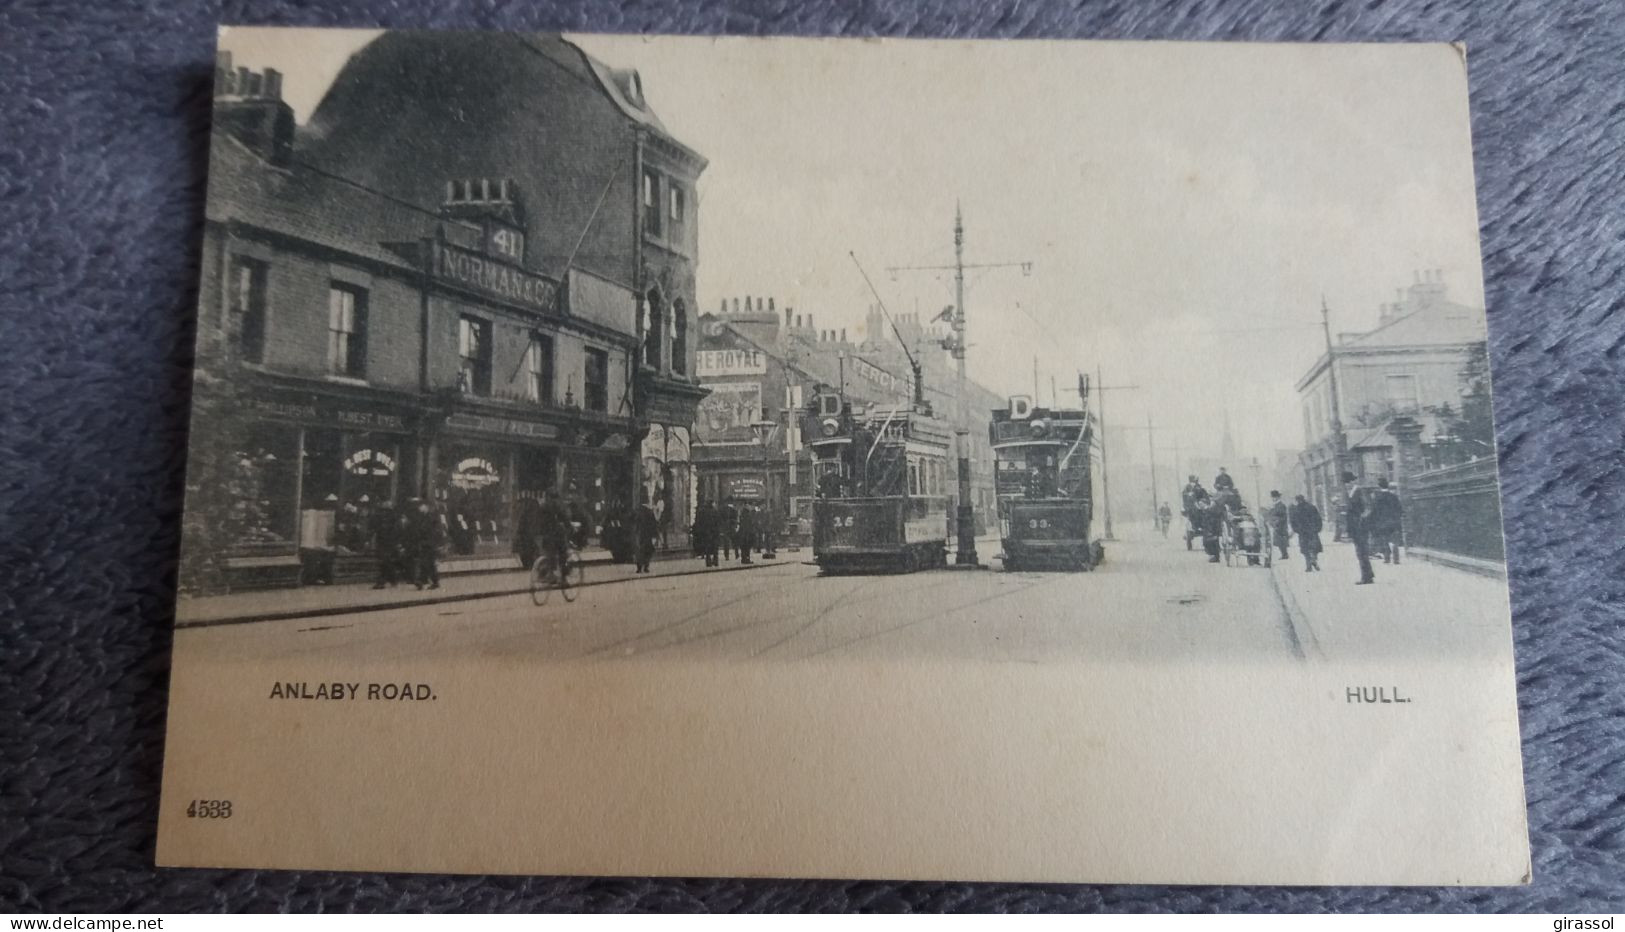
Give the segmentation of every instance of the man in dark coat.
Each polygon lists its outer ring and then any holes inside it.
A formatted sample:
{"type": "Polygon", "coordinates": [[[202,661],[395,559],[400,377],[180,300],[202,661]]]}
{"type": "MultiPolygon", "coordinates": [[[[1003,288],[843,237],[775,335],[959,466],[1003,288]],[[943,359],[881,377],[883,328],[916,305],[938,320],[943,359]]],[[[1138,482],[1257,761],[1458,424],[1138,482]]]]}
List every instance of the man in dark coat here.
{"type": "Polygon", "coordinates": [[[1370,493],[1372,497],[1370,525],[1370,547],[1387,563],[1398,564],[1402,521],[1402,505],[1397,495],[1390,487],[1387,477],[1378,478],[1378,489],[1370,493]]]}
{"type": "Polygon", "coordinates": [[[371,516],[371,532],[378,571],[373,590],[395,585],[399,577],[402,559],[402,543],[398,515],[392,504],[385,502],[378,505],[371,516]]]}
{"type": "Polygon", "coordinates": [[[1225,507],[1217,499],[1207,499],[1198,505],[1199,509],[1198,525],[1203,537],[1203,545],[1211,563],[1219,563],[1221,550],[1220,541],[1225,529],[1225,507]]]}
{"type": "Polygon", "coordinates": [[[1233,478],[1228,473],[1226,467],[1221,466],[1218,474],[1214,480],[1214,488],[1215,492],[1234,491],[1235,487],[1233,478]]]}
{"type": "Polygon", "coordinates": [[[695,548],[699,556],[703,558],[707,567],[717,566],[717,510],[713,503],[707,501],[701,503],[696,512],[692,533],[695,548]]]}
{"type": "Polygon", "coordinates": [[[1349,535],[1355,547],[1360,573],[1357,586],[1374,583],[1374,573],[1370,559],[1371,510],[1374,493],[1360,486],[1356,476],[1350,472],[1344,472],[1342,477],[1346,487],[1346,500],[1347,504],[1346,523],[1349,535]]]}
{"type": "Polygon", "coordinates": [[[1300,493],[1289,511],[1289,522],[1291,531],[1298,536],[1300,551],[1304,557],[1306,572],[1319,571],[1318,556],[1322,549],[1320,534],[1323,526],[1321,512],[1300,493]]]}
{"type": "Polygon", "coordinates": [[[752,564],[751,551],[755,545],[756,517],[751,507],[745,506],[739,510],[736,529],[734,535],[734,544],[741,557],[740,564],[752,564]]]}
{"type": "Polygon", "coordinates": [[[539,505],[541,553],[549,557],[554,573],[562,573],[567,564],[572,533],[568,512],[555,493],[543,491],[539,505]]]}
{"type": "Polygon", "coordinates": [[[417,588],[439,589],[440,585],[437,563],[438,551],[444,538],[444,531],[438,514],[431,502],[415,500],[409,517],[409,538],[408,553],[413,581],[417,588]]]}
{"type": "Polygon", "coordinates": [[[739,514],[733,502],[730,498],[724,504],[719,511],[717,527],[717,531],[724,559],[732,559],[738,527],[739,514]]]}
{"type": "Polygon", "coordinates": [[[641,503],[636,509],[633,520],[636,573],[650,573],[650,565],[660,533],[659,521],[653,509],[646,503],[641,503]]]}
{"type": "Polygon", "coordinates": [[[1278,490],[1273,490],[1269,493],[1270,503],[1265,510],[1264,519],[1269,528],[1273,544],[1278,548],[1282,559],[1288,558],[1290,552],[1288,548],[1290,531],[1289,509],[1278,490]]]}
{"type": "Polygon", "coordinates": [[[513,550],[518,556],[522,568],[528,570],[532,567],[540,554],[541,510],[539,503],[533,498],[521,499],[513,540],[513,550]]]}

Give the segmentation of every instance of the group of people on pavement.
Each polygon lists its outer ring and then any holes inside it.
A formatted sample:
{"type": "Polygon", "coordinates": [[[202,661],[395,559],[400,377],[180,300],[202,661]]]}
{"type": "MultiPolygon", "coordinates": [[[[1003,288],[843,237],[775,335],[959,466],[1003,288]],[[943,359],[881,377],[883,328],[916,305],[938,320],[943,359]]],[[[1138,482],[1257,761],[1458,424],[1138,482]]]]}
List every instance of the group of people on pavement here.
{"type": "Polygon", "coordinates": [[[1374,550],[1385,563],[1398,564],[1400,559],[1399,547],[1403,522],[1403,506],[1386,478],[1378,478],[1376,488],[1362,486],[1353,473],[1345,472],[1342,476],[1346,491],[1348,533],[1355,546],[1361,576],[1356,584],[1372,584],[1375,579],[1371,556],[1374,550]]]}
{"type": "Polygon", "coordinates": [[[708,567],[719,566],[722,559],[731,560],[736,551],[742,565],[752,564],[752,551],[770,554],[774,551],[773,532],[770,520],[759,504],[751,503],[737,506],[730,499],[720,504],[706,500],[698,506],[692,530],[692,538],[696,556],[702,557],[708,567]]]}
{"type": "Polygon", "coordinates": [[[417,498],[411,498],[399,507],[385,502],[373,509],[369,521],[369,529],[377,562],[377,577],[372,589],[392,587],[402,582],[411,582],[419,589],[439,589],[440,583],[437,560],[446,539],[444,520],[432,502],[417,498]]]}
{"type": "MultiPolygon", "coordinates": [[[[1374,582],[1372,554],[1378,554],[1384,563],[1398,564],[1403,521],[1403,507],[1387,478],[1379,478],[1375,487],[1362,486],[1354,473],[1343,472],[1347,505],[1346,521],[1348,534],[1354,544],[1360,572],[1359,585],[1374,582]]],[[[1306,572],[1320,572],[1319,556],[1324,550],[1320,537],[1324,523],[1319,509],[1302,494],[1295,495],[1293,503],[1288,506],[1279,490],[1271,490],[1261,518],[1269,533],[1269,542],[1278,549],[1282,560],[1289,556],[1289,537],[1296,536],[1306,572]]],[[[1219,562],[1219,538],[1225,531],[1227,517],[1246,513],[1226,468],[1221,467],[1211,495],[1193,474],[1182,492],[1183,512],[1194,532],[1202,535],[1209,562],[1219,562]]]]}

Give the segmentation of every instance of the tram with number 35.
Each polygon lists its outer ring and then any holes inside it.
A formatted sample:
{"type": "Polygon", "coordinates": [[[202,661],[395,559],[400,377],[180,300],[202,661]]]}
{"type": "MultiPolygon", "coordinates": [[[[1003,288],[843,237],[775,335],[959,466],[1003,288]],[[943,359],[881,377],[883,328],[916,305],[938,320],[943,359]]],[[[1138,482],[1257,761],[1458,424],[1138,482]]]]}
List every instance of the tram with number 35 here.
{"type": "Polygon", "coordinates": [[[951,426],[934,416],[917,392],[913,405],[874,405],[858,410],[834,391],[821,387],[803,417],[803,438],[813,457],[816,496],[812,505],[813,554],[824,574],[910,572],[944,566],[948,547],[951,426]]]}
{"type": "Polygon", "coordinates": [[[1088,377],[1079,377],[1080,409],[1046,409],[1032,406],[1030,397],[1014,396],[1007,409],[991,411],[990,438],[995,456],[996,495],[1005,571],[1053,569],[1084,571],[1094,569],[1104,558],[1102,543],[1091,539],[1093,502],[1091,445],[1094,431],[1087,408],[1088,377]]]}

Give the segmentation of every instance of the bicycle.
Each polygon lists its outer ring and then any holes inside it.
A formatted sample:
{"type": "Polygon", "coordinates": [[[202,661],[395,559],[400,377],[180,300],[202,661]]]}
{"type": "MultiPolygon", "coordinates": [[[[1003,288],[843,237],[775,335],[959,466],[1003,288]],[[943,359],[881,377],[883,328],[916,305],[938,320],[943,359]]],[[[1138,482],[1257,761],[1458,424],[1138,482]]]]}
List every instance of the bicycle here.
{"type": "Polygon", "coordinates": [[[529,574],[529,588],[533,603],[539,607],[545,605],[554,589],[559,590],[566,602],[575,602],[584,579],[584,567],[577,549],[572,546],[566,549],[563,572],[555,572],[553,555],[549,553],[540,554],[531,566],[529,574]]]}

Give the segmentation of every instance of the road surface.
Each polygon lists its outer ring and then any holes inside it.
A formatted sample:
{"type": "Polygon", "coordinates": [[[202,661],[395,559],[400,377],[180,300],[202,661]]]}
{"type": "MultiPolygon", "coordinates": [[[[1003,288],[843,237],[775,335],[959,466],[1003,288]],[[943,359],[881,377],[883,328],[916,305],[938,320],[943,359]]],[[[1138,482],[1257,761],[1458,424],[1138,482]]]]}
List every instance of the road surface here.
{"type": "Polygon", "coordinates": [[[1305,649],[1267,569],[1212,565],[1177,539],[1143,538],[1107,544],[1107,562],[1091,573],[1060,573],[942,570],[906,575],[824,577],[800,555],[784,554],[785,563],[747,572],[641,579],[585,588],[573,605],[555,596],[544,608],[523,594],[399,609],[178,631],[177,646],[191,658],[269,659],[319,656],[327,660],[399,660],[480,657],[569,662],[658,657],[782,661],[817,658],[984,660],[1027,663],[1099,659],[1134,661],[1303,659],[1305,649]]]}

